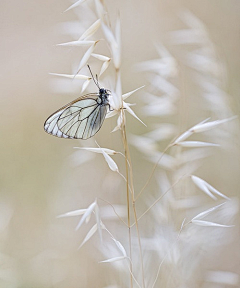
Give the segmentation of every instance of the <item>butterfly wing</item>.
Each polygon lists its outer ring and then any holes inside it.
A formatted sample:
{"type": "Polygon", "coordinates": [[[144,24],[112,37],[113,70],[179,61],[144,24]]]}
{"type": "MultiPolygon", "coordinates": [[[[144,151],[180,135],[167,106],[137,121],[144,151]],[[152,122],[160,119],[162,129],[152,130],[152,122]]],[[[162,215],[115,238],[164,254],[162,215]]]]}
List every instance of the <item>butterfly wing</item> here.
{"type": "Polygon", "coordinates": [[[63,138],[87,139],[93,136],[98,132],[102,125],[105,118],[107,112],[107,108],[108,104],[102,105],[97,102],[98,94],[88,94],[81,97],[68,104],[57,111],[48,118],[44,124],[44,128],[46,132],[55,136],[63,138]]]}
{"type": "MultiPolygon", "coordinates": [[[[100,129],[106,116],[107,110],[107,105],[99,105],[97,109],[87,118],[87,122],[86,120],[83,121],[86,121],[86,125],[84,124],[85,127],[81,127],[83,128],[82,132],[81,132],[83,136],[80,138],[85,139],[87,139],[95,135],[100,129]]],[[[80,132],[80,128],[78,131],[78,135],[80,132]]]]}
{"type": "Polygon", "coordinates": [[[63,134],[63,133],[58,127],[57,122],[61,114],[64,110],[65,109],[58,111],[53,114],[45,121],[44,126],[44,130],[48,133],[54,136],[55,136],[63,138],[72,138],[67,135],[63,134]]]}

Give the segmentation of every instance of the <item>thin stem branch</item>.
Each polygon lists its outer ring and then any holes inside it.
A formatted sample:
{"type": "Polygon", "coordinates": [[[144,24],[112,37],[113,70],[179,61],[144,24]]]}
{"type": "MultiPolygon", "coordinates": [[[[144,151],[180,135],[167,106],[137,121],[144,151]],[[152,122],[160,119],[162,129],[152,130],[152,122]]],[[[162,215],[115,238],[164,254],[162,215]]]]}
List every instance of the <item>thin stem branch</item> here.
{"type": "Polygon", "coordinates": [[[116,211],[115,207],[108,201],[104,199],[100,198],[97,199],[104,201],[102,202],[105,202],[111,206],[114,212],[121,222],[127,227],[128,227],[128,224],[120,217],[116,211]]]}
{"type": "MultiPolygon", "coordinates": [[[[161,200],[174,186],[179,183],[180,180],[184,178],[187,174],[182,175],[171,187],[170,187],[159,197],[155,200],[153,204],[148,208],[147,209],[137,220],[138,221],[152,208],[156,203],[157,205],[157,202],[161,200]]],[[[131,227],[133,227],[135,224],[137,227],[137,223],[133,223],[131,227]]]]}
{"type": "Polygon", "coordinates": [[[158,160],[155,164],[154,167],[153,167],[149,177],[146,182],[145,184],[140,191],[135,200],[137,200],[148,185],[150,182],[159,163],[166,152],[171,146],[172,141],[165,149],[162,153],[158,160]]]}
{"type": "MultiPolygon", "coordinates": [[[[153,283],[152,288],[156,287],[155,286],[160,273],[160,269],[161,269],[163,263],[168,255],[168,254],[170,250],[169,248],[169,250],[165,255],[159,265],[158,269],[157,274],[153,283]]],[[[173,242],[171,246],[172,246],[171,248],[172,250],[175,244],[176,246],[176,244],[179,240],[180,234],[184,227],[185,218],[182,223],[181,227],[178,233],[176,240],[173,242]]]]}

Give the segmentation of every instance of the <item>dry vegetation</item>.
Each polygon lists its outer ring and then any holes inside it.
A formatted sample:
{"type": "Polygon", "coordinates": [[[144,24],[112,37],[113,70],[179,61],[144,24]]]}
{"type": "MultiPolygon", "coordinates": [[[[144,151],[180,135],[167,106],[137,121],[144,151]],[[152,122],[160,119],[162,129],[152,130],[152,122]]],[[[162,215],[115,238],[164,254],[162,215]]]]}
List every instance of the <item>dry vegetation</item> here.
{"type": "MultiPolygon", "coordinates": [[[[240,91],[235,71],[239,64],[239,56],[229,43],[218,44],[225,40],[234,45],[234,40],[226,31],[235,35],[231,28],[238,22],[234,10],[240,6],[231,0],[227,11],[223,0],[218,11],[229,16],[229,29],[214,32],[221,20],[216,15],[206,18],[207,24],[199,17],[208,10],[214,13],[214,5],[205,3],[202,7],[185,2],[171,3],[140,1],[127,1],[79,0],[67,9],[68,2],[62,0],[58,16],[53,17],[57,3],[50,5],[47,14],[49,18],[40,30],[41,21],[32,28],[24,24],[35,33],[26,32],[28,36],[34,34],[33,40],[44,39],[45,31],[49,50],[38,42],[26,41],[35,48],[25,53],[18,41],[10,42],[9,47],[20,45],[19,51],[14,47],[14,64],[18,63],[17,73],[8,75],[12,78],[23,72],[12,87],[3,86],[14,99],[3,98],[6,108],[1,112],[5,119],[1,125],[8,146],[2,148],[2,199],[0,203],[1,254],[0,287],[109,287],[160,287],[169,288],[198,287],[239,287],[239,227],[238,205],[239,183],[239,150],[238,99],[233,97],[240,91]],[[94,74],[98,74],[100,86],[111,90],[110,104],[111,108],[100,131],[90,140],[67,140],[49,136],[43,133],[42,125],[45,118],[60,107],[83,94],[98,91],[87,68],[88,62],[94,74]],[[31,58],[41,73],[31,66],[31,58]],[[59,41],[58,47],[52,47],[53,41],[59,41]],[[35,74],[28,77],[29,68],[35,74]],[[225,51],[233,55],[223,57],[225,51]],[[20,61],[16,62],[20,50],[20,61]],[[41,93],[52,93],[46,97],[41,93]],[[59,38],[51,39],[56,33],[59,38]],[[47,25],[54,27],[50,31],[47,25]]],[[[36,8],[27,6],[32,9],[31,18],[36,8]]],[[[43,5],[40,12],[48,8],[43,5]]],[[[5,30],[4,37],[9,38],[5,30]]]]}

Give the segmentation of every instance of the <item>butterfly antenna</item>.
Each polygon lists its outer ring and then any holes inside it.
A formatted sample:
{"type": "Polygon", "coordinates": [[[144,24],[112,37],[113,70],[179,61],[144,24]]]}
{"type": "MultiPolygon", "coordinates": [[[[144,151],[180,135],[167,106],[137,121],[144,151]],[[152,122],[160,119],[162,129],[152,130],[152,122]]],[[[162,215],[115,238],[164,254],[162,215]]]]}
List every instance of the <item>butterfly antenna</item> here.
{"type": "Polygon", "coordinates": [[[101,87],[99,85],[98,76],[96,73],[96,80],[98,84],[98,87],[101,87]]]}
{"type": "MultiPolygon", "coordinates": [[[[91,75],[90,73],[95,84],[96,84],[97,87],[100,89],[99,84],[98,84],[98,80],[97,77],[96,77],[97,81],[95,79],[89,65],[87,64],[88,67],[91,75]]],[[[97,75],[96,76],[97,76],[97,75]]]]}

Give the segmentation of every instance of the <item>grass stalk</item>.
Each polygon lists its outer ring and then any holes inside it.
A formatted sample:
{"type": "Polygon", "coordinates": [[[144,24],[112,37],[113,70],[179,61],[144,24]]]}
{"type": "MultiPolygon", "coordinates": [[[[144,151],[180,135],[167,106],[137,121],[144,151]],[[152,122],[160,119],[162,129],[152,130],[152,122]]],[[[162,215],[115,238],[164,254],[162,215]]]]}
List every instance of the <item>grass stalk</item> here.
{"type": "MultiPolygon", "coordinates": [[[[131,188],[131,201],[134,217],[134,219],[136,226],[137,235],[139,248],[140,258],[141,267],[142,281],[142,287],[145,288],[144,270],[143,263],[142,249],[141,242],[140,233],[138,223],[136,208],[135,204],[134,191],[133,178],[133,174],[131,160],[128,144],[127,139],[124,112],[123,108],[121,110],[123,122],[122,120],[122,135],[124,148],[125,156],[126,169],[127,189],[127,195],[128,215],[128,221],[129,237],[130,235],[129,242],[131,248],[131,226],[132,227],[130,219],[130,201],[129,196],[130,198],[129,188],[129,184],[131,188]],[[128,170],[128,163],[130,164],[128,170]]],[[[132,261],[132,256],[130,253],[130,257],[132,261]]],[[[132,281],[131,279],[131,283],[132,285],[132,281]]]]}

